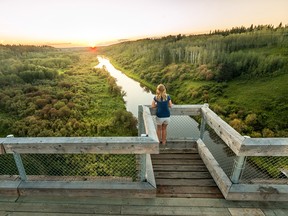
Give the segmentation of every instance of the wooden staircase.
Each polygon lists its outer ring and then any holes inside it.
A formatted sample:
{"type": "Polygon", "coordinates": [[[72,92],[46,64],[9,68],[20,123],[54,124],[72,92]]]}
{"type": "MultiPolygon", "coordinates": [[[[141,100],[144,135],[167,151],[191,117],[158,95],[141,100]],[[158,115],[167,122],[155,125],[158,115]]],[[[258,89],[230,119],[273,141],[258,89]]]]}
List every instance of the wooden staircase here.
{"type": "Polygon", "coordinates": [[[170,141],[164,146],[160,146],[160,154],[156,155],[151,155],[155,178],[157,186],[157,197],[193,198],[224,198],[199,155],[197,149],[195,142],[187,141],[170,141]]]}

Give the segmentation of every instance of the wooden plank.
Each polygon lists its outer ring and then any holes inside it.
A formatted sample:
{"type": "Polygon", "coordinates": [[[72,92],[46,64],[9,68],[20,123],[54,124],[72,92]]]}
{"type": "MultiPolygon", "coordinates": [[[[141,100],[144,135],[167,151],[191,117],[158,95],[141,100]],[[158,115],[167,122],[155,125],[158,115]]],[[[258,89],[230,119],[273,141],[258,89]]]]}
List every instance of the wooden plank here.
{"type": "Polygon", "coordinates": [[[11,195],[1,195],[1,192],[0,195],[0,206],[1,204],[1,203],[8,202],[14,202],[18,200],[19,196],[11,195]]]}
{"type": "Polygon", "coordinates": [[[182,140],[184,139],[172,140],[170,137],[168,141],[167,139],[167,142],[165,146],[165,148],[180,149],[193,149],[197,147],[196,140],[182,140]]]}
{"type": "Polygon", "coordinates": [[[201,108],[202,112],[202,116],[203,115],[206,122],[216,133],[237,156],[239,152],[241,147],[242,142],[245,138],[242,136],[233,128],[223,120],[210,109],[207,107],[203,107],[201,108]]]}
{"type": "Polygon", "coordinates": [[[157,187],[157,193],[166,194],[187,194],[191,193],[209,194],[218,194],[222,195],[219,197],[223,197],[221,191],[217,188],[219,187],[211,186],[204,186],[200,187],[196,186],[163,186],[161,185],[157,187]]]}
{"type": "Polygon", "coordinates": [[[207,171],[207,169],[205,165],[181,165],[183,166],[176,165],[172,165],[168,166],[164,165],[153,165],[154,171],[154,172],[159,171],[192,171],[190,172],[195,171],[207,171]]]}
{"type": "Polygon", "coordinates": [[[287,156],[288,154],[288,138],[245,138],[242,144],[241,148],[239,152],[239,155],[248,156],[287,156]]]}
{"type": "MultiPolygon", "coordinates": [[[[172,109],[171,107],[170,110],[170,114],[173,115],[182,115],[193,116],[197,116],[201,114],[201,108],[204,106],[202,105],[173,105],[172,109]]],[[[156,110],[155,108],[151,108],[151,106],[148,106],[152,115],[156,115],[156,110]]]]}
{"type": "Polygon", "coordinates": [[[232,183],[225,173],[219,165],[209,150],[205,145],[201,139],[200,139],[198,140],[197,141],[199,154],[206,165],[210,173],[221,191],[225,198],[226,198],[227,195],[231,186],[232,186],[232,183]]]}
{"type": "Polygon", "coordinates": [[[43,203],[36,202],[32,203],[5,203],[5,205],[0,205],[0,210],[10,212],[32,212],[51,213],[70,213],[70,215],[79,214],[117,214],[121,214],[121,206],[113,205],[110,206],[109,204],[105,205],[80,205],[75,203],[73,204],[67,204],[47,203],[43,203]]]}
{"type": "Polygon", "coordinates": [[[254,216],[265,216],[265,215],[262,211],[261,209],[255,208],[228,208],[229,212],[230,212],[231,216],[247,216],[245,215],[254,216]]]}
{"type": "MultiPolygon", "coordinates": [[[[59,213],[53,212],[54,213],[44,212],[45,213],[39,212],[34,212],[28,211],[26,212],[9,212],[9,215],[7,211],[5,215],[3,215],[4,216],[38,216],[72,216],[87,216],[96,215],[93,213],[62,213],[64,212],[59,213]]],[[[106,215],[113,216],[119,216],[120,214],[101,213],[97,213],[97,216],[108,216],[106,215]]],[[[3,216],[1,215],[0,213],[0,216],[3,216]]]]}
{"type": "Polygon", "coordinates": [[[201,207],[184,207],[186,206],[179,207],[175,206],[173,207],[157,206],[159,207],[149,206],[145,207],[139,206],[123,206],[122,210],[122,214],[127,215],[179,215],[187,215],[191,216],[192,215],[198,215],[196,216],[203,215],[207,215],[211,216],[216,215],[227,216],[231,216],[227,208],[221,208],[201,207]]]}
{"type": "Polygon", "coordinates": [[[1,181],[0,182],[0,195],[3,196],[13,196],[18,197],[18,193],[17,189],[20,184],[20,183],[19,179],[18,181],[9,181],[3,180],[1,181]]]}
{"type": "Polygon", "coordinates": [[[187,160],[192,159],[201,159],[198,153],[192,154],[186,153],[188,154],[174,154],[169,153],[165,154],[157,154],[151,155],[151,157],[153,160],[154,162],[154,160],[163,159],[172,159],[170,160],[177,159],[184,159],[182,160],[189,159],[187,160]]]}
{"type": "Polygon", "coordinates": [[[166,198],[212,198],[216,199],[217,198],[222,198],[223,200],[223,196],[220,191],[220,193],[210,193],[212,194],[206,193],[157,193],[157,197],[166,198]]]}
{"type": "Polygon", "coordinates": [[[138,135],[140,138],[141,134],[146,134],[145,129],[143,115],[143,105],[138,105],[138,135]]]}
{"type": "Polygon", "coordinates": [[[0,175],[0,181],[6,181],[4,180],[8,181],[12,181],[19,180],[19,176],[17,175],[0,175]]]}
{"type": "Polygon", "coordinates": [[[173,198],[171,197],[176,198],[215,198],[213,199],[219,198],[223,198],[223,196],[220,192],[220,194],[216,193],[218,194],[213,194],[197,193],[189,193],[191,194],[187,193],[181,194],[182,193],[177,193],[171,194],[167,193],[159,194],[161,193],[157,194],[157,197],[168,198],[173,198]]]}
{"type": "Polygon", "coordinates": [[[158,160],[153,160],[153,165],[174,165],[172,164],[179,165],[196,165],[196,164],[200,165],[204,164],[202,160],[192,160],[194,159],[189,160],[185,159],[187,160],[175,159],[171,160],[165,159],[156,159],[158,160]]]}
{"type": "Polygon", "coordinates": [[[51,154],[56,154],[69,153],[73,154],[86,153],[111,154],[158,154],[159,152],[159,146],[157,142],[149,137],[46,137],[22,138],[17,137],[15,138],[6,138],[3,143],[6,153],[11,153],[15,152],[23,154],[23,153],[32,154],[36,153],[51,154]]]}
{"type": "Polygon", "coordinates": [[[164,147],[160,145],[160,146],[159,150],[160,154],[172,154],[170,153],[174,154],[175,152],[175,154],[184,153],[182,154],[189,153],[198,153],[198,149],[196,148],[192,149],[188,149],[168,148],[164,146],[164,147]]]}
{"type": "Polygon", "coordinates": [[[216,184],[213,179],[176,179],[178,180],[172,179],[161,179],[157,178],[156,180],[157,186],[162,185],[169,185],[190,186],[216,186],[216,184]]]}
{"type": "Polygon", "coordinates": [[[263,186],[263,184],[267,185],[265,184],[273,184],[282,185],[280,184],[284,185],[288,185],[288,178],[284,178],[286,179],[251,179],[248,181],[254,184],[259,184],[257,185],[262,184],[263,186]]]}
{"type": "Polygon", "coordinates": [[[156,130],[151,113],[150,114],[150,110],[147,106],[143,106],[143,117],[144,123],[146,134],[156,142],[159,143],[159,142],[156,130]]]}
{"type": "Polygon", "coordinates": [[[75,197],[59,196],[59,197],[45,195],[43,196],[23,196],[18,198],[17,203],[40,203],[38,202],[47,203],[56,203],[60,205],[63,204],[72,204],[95,205],[103,205],[107,204],[112,205],[126,205],[149,206],[172,206],[203,207],[225,207],[227,208],[232,207],[248,208],[252,207],[255,208],[276,209],[284,209],[288,210],[288,202],[274,202],[252,201],[231,201],[223,199],[207,198],[192,199],[188,198],[162,198],[158,197],[152,198],[146,199],[148,198],[127,198],[123,197],[119,198],[115,197],[111,198],[99,197],[75,197]]]}
{"type": "Polygon", "coordinates": [[[159,178],[180,179],[199,179],[212,178],[212,177],[209,172],[191,172],[163,172],[159,171],[161,172],[155,172],[155,178],[159,178]]]}
{"type": "Polygon", "coordinates": [[[267,209],[265,208],[261,210],[264,212],[265,216],[287,216],[288,214],[288,210],[284,209],[267,209]]]}
{"type": "Polygon", "coordinates": [[[243,184],[233,184],[230,189],[226,199],[231,200],[242,200],[263,201],[288,201],[288,185],[275,185],[269,184],[265,185],[265,184],[261,185],[243,184]]]}
{"type": "Polygon", "coordinates": [[[147,182],[151,184],[154,188],[156,188],[156,184],[153,168],[151,159],[150,154],[146,154],[146,168],[147,182]]]}
{"type": "Polygon", "coordinates": [[[81,197],[85,196],[106,197],[154,197],[156,194],[156,189],[146,182],[133,182],[129,183],[121,182],[123,183],[111,182],[90,182],[86,181],[82,182],[48,181],[25,181],[20,184],[18,188],[19,192],[21,196],[25,196],[29,195],[38,196],[44,195],[51,196],[72,196],[81,197]]]}

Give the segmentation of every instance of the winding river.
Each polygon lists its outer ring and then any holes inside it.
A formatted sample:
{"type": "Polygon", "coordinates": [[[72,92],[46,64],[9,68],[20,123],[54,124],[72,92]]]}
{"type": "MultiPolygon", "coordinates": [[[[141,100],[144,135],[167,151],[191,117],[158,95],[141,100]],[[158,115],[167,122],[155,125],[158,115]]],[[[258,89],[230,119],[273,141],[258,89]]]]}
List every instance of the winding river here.
{"type": "Polygon", "coordinates": [[[117,85],[121,87],[122,89],[126,94],[123,98],[126,104],[126,109],[132,113],[137,119],[138,115],[138,105],[142,105],[140,104],[146,105],[151,104],[154,96],[151,91],[144,88],[139,85],[141,84],[132,79],[128,77],[123,73],[115,68],[110,62],[109,59],[101,57],[98,56],[99,64],[95,67],[100,68],[105,67],[112,77],[116,78],[116,81],[117,85]]]}

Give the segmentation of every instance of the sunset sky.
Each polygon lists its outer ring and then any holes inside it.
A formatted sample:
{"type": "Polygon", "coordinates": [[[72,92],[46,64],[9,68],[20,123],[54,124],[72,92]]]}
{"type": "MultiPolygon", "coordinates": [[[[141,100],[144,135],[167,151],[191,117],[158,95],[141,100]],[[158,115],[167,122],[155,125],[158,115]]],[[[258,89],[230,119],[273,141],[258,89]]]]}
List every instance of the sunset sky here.
{"type": "Polygon", "coordinates": [[[101,0],[0,0],[0,44],[45,44],[55,46],[75,46],[79,45],[90,46],[108,43],[119,40],[163,36],[171,34],[186,34],[209,33],[210,30],[221,29],[228,29],[233,27],[242,26],[248,27],[252,24],[256,25],[263,24],[271,24],[277,27],[281,21],[284,25],[288,25],[288,0],[101,0]]]}

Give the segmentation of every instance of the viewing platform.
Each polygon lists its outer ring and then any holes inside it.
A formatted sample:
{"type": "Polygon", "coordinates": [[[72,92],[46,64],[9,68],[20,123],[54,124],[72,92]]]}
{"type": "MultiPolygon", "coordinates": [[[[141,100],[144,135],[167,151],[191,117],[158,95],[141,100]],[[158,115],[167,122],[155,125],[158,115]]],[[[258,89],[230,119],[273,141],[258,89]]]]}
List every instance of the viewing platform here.
{"type": "Polygon", "coordinates": [[[168,127],[168,140],[165,146],[159,144],[155,128],[155,110],[148,106],[139,106],[138,127],[138,137],[34,137],[27,138],[10,136],[0,139],[0,215],[136,215],[288,215],[288,177],[282,172],[288,169],[288,138],[251,138],[242,136],[205,105],[174,105],[171,111],[171,123],[168,127]]]}

